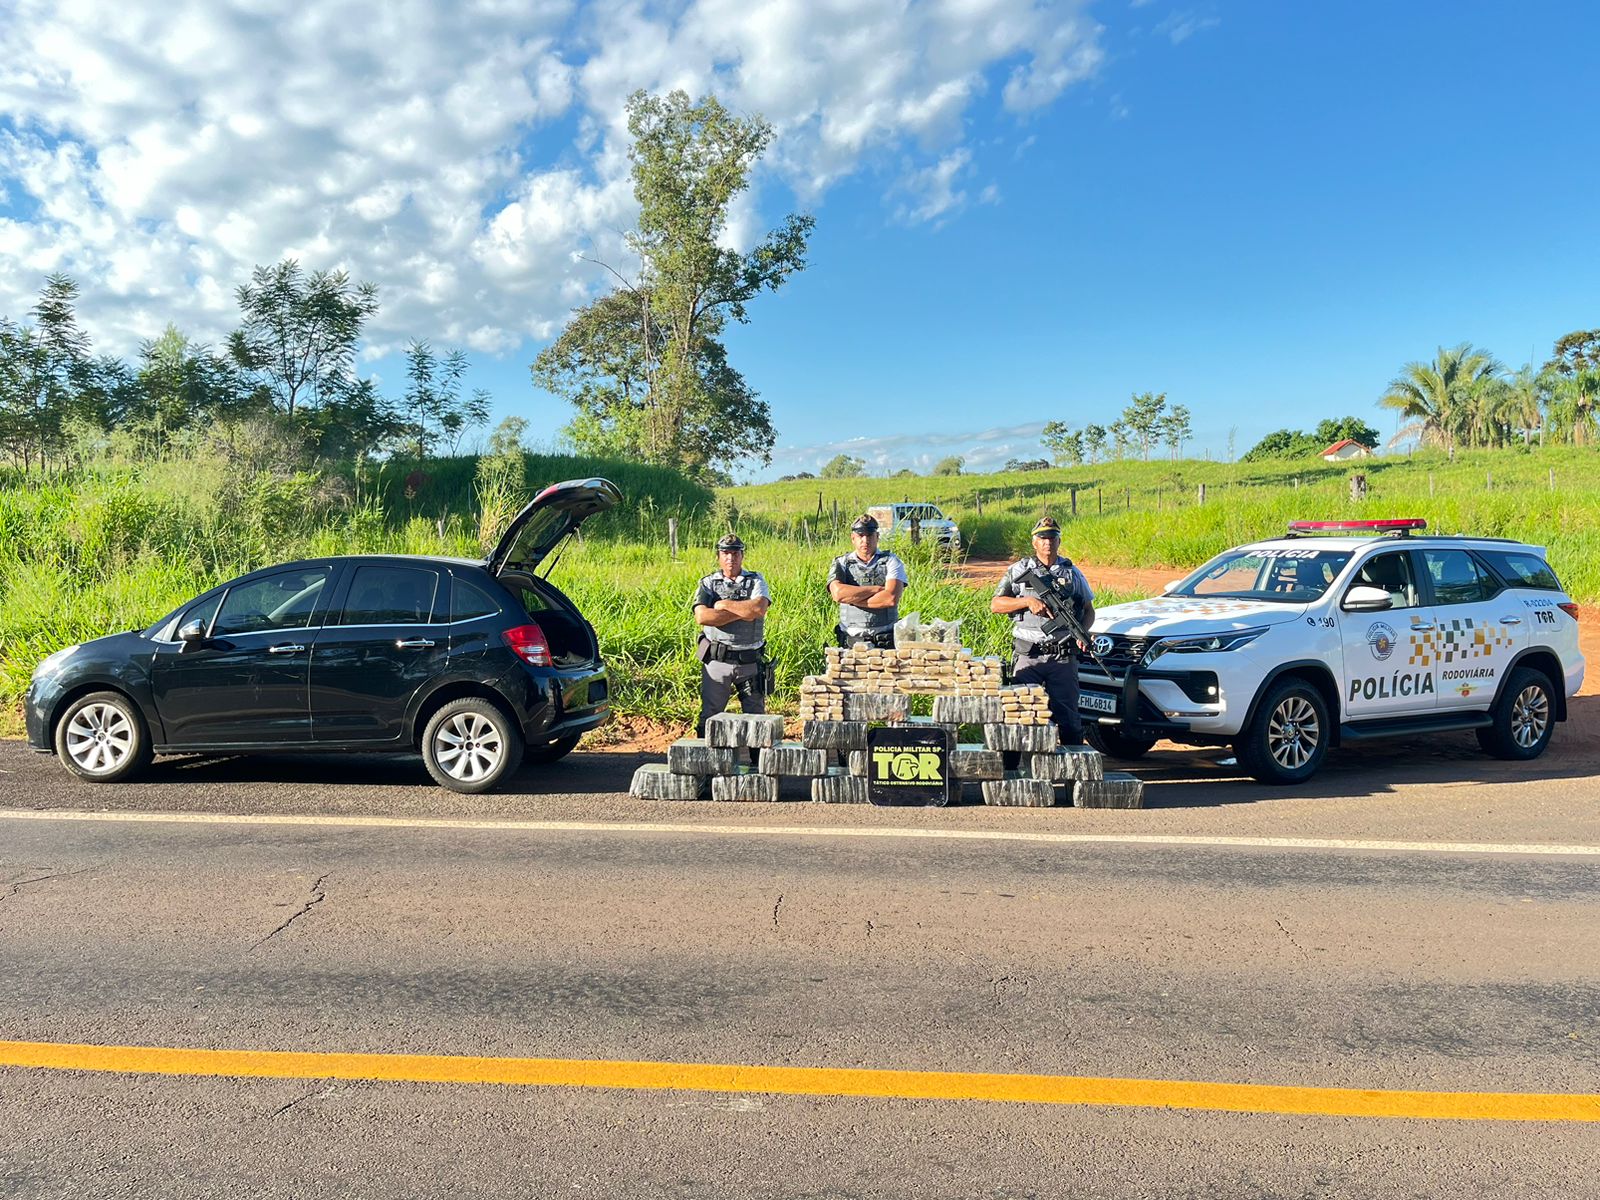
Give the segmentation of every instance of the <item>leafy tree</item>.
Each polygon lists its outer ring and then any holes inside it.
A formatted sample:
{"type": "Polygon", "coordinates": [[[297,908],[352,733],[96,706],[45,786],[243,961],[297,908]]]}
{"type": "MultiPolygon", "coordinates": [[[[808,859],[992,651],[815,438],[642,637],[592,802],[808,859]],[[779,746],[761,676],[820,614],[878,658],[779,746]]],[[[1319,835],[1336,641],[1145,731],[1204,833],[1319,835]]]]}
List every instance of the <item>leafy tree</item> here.
{"type": "Polygon", "coordinates": [[[1084,457],[1084,435],[1082,431],[1074,430],[1063,422],[1051,421],[1043,427],[1041,439],[1043,445],[1049,450],[1057,463],[1082,464],[1084,457]]]}
{"type": "Polygon", "coordinates": [[[1006,463],[1003,469],[1007,472],[1028,472],[1046,470],[1050,467],[1049,461],[1045,459],[1028,460],[1010,459],[1006,463]]]}
{"type": "Polygon", "coordinates": [[[482,425],[487,420],[490,396],[481,389],[464,398],[461,393],[461,382],[468,364],[464,351],[452,350],[440,361],[425,340],[412,340],[407,349],[407,387],[401,409],[406,440],[415,445],[416,459],[425,459],[435,442],[444,441],[454,454],[466,429],[482,425]]]}
{"type": "Polygon", "coordinates": [[[819,477],[825,479],[856,478],[864,475],[866,465],[864,460],[841,453],[837,455],[820,469],[819,477]]]}
{"type": "Polygon", "coordinates": [[[507,415],[490,434],[485,452],[489,456],[511,456],[525,454],[524,439],[529,423],[525,418],[514,415],[507,415]]]}
{"type": "Polygon", "coordinates": [[[1551,360],[1545,365],[1544,372],[1552,377],[1549,404],[1552,420],[1576,444],[1589,444],[1595,441],[1600,430],[1597,426],[1596,409],[1600,399],[1600,330],[1580,330],[1565,335],[1556,341],[1551,360]]]}
{"type": "Polygon", "coordinates": [[[1473,410],[1480,400],[1483,381],[1498,375],[1503,368],[1490,354],[1464,343],[1452,348],[1439,347],[1434,362],[1411,361],[1391,382],[1378,404],[1396,411],[1407,422],[1390,441],[1391,446],[1416,437],[1425,444],[1451,449],[1473,430],[1473,410]]]}
{"type": "Polygon", "coordinates": [[[1133,395],[1129,406],[1123,410],[1120,423],[1125,427],[1132,440],[1139,446],[1144,460],[1148,461],[1150,448],[1161,433],[1163,420],[1165,416],[1166,393],[1156,394],[1148,392],[1133,395]]]}
{"type": "Polygon", "coordinates": [[[1356,416],[1322,419],[1310,436],[1312,440],[1320,443],[1318,450],[1325,449],[1339,441],[1347,439],[1357,442],[1371,449],[1378,446],[1380,438],[1378,431],[1356,416]]]}
{"type": "Polygon", "coordinates": [[[1159,425],[1162,435],[1169,448],[1171,458],[1174,462],[1180,457],[1183,442],[1192,437],[1191,415],[1185,405],[1175,405],[1165,417],[1161,418],[1159,425]]]}
{"type": "Polygon", "coordinates": [[[771,142],[773,128],[758,117],[736,118],[711,95],[694,102],[682,91],[658,98],[640,90],[627,101],[634,192],[640,206],[639,224],[626,241],[640,261],[640,275],[610,294],[577,311],[559,341],[540,355],[533,367],[535,382],[570,400],[580,411],[568,431],[579,449],[627,453],[702,475],[716,463],[730,464],[756,457],[768,463],[775,436],[768,408],[729,362],[720,337],[729,320],[748,321],[747,304],[762,292],[775,290],[801,268],[814,219],[792,213],[747,254],[723,246],[729,206],[748,186],[750,169],[771,142]]]}
{"type": "Polygon", "coordinates": [[[948,456],[940,461],[932,470],[932,474],[936,476],[956,476],[960,475],[964,466],[964,458],[960,456],[948,456]]]}
{"type": "Polygon", "coordinates": [[[1100,461],[1104,457],[1107,446],[1107,429],[1099,424],[1091,423],[1086,425],[1083,434],[1085,454],[1088,462],[1093,463],[1100,461]]]}
{"type": "Polygon", "coordinates": [[[0,434],[13,461],[27,469],[37,459],[42,465],[51,446],[60,438],[60,416],[50,408],[48,385],[49,367],[47,355],[32,327],[0,319],[0,434]]]}
{"type": "Polygon", "coordinates": [[[287,259],[270,267],[255,267],[250,283],[236,289],[244,323],[228,339],[229,352],[237,366],[257,383],[287,415],[293,417],[302,407],[315,407],[337,398],[354,386],[351,368],[363,325],[378,310],[377,288],[369,283],[353,283],[344,271],[317,271],[306,277],[297,260],[287,259]]]}
{"type": "Polygon", "coordinates": [[[1119,419],[1108,427],[1108,432],[1111,438],[1114,458],[1118,460],[1125,459],[1130,445],[1131,433],[1124,420],[1119,419]]]}
{"type": "Polygon", "coordinates": [[[1256,462],[1268,460],[1305,458],[1315,454],[1330,444],[1304,432],[1287,429],[1281,429],[1268,434],[1242,456],[1244,462],[1256,462]]]}

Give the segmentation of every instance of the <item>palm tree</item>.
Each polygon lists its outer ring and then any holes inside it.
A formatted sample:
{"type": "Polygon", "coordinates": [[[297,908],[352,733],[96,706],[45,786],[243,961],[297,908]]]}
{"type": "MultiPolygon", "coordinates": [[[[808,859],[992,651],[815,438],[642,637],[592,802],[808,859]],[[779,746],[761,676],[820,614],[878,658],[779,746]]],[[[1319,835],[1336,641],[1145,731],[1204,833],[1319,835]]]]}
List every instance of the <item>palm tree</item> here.
{"type": "Polygon", "coordinates": [[[1443,446],[1452,451],[1464,432],[1470,440],[1481,425],[1475,414],[1489,394],[1487,382],[1499,376],[1504,367],[1490,354],[1465,343],[1452,348],[1439,347],[1433,363],[1416,361],[1406,364],[1401,374],[1392,380],[1378,404],[1395,410],[1408,421],[1389,442],[1391,446],[1415,437],[1427,445],[1443,446]]]}
{"type": "Polygon", "coordinates": [[[1565,433],[1573,445],[1588,445],[1600,440],[1600,414],[1596,411],[1600,403],[1600,370],[1582,370],[1556,381],[1549,407],[1552,426],[1565,433]]]}

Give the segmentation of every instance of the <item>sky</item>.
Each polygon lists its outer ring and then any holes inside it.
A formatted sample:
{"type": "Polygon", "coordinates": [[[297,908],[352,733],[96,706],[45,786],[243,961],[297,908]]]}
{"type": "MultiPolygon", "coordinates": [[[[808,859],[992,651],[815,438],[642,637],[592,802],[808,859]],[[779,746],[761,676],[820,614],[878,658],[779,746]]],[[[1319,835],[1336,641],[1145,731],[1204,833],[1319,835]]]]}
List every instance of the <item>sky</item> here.
{"type": "Polygon", "coordinates": [[[732,362],[770,405],[779,434],[771,464],[741,463],[740,480],[817,469],[838,452],[861,456],[876,475],[962,456],[971,471],[1038,456],[1044,422],[1109,424],[1134,392],[1157,391],[1193,413],[1192,455],[1229,458],[1272,430],[1354,413],[1389,435],[1397,423],[1375,401],[1403,365],[1465,340],[1512,366],[1542,362],[1561,333],[1600,326],[1600,109],[1592,3],[1305,3],[1209,0],[675,0],[269,3],[264,0],[0,0],[0,315],[25,318],[47,273],[64,270],[81,286],[80,320],[99,351],[129,355],[171,321],[196,341],[217,344],[238,321],[234,290],[256,266],[289,257],[377,284],[381,300],[359,363],[392,396],[405,388],[399,352],[412,337],[470,353],[467,387],[491,391],[495,415],[527,418],[532,442],[554,445],[571,409],[532,385],[527,367],[574,308],[610,286],[594,259],[626,265],[619,234],[634,221],[623,102],[634,89],[713,92],[732,109],[771,121],[776,136],[729,222],[729,242],[746,248],[793,210],[816,217],[806,268],[726,336],[732,362]]]}

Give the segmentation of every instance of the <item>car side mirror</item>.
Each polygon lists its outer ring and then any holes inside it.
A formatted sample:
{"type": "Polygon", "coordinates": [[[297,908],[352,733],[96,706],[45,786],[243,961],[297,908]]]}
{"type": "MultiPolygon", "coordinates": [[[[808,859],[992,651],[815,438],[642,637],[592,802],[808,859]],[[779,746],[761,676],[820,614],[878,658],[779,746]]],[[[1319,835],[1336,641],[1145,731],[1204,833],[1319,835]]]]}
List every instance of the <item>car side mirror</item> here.
{"type": "Polygon", "coordinates": [[[197,619],[186,623],[180,627],[177,633],[178,640],[184,643],[192,645],[205,641],[206,626],[203,620],[197,619]]]}
{"type": "Polygon", "coordinates": [[[1181,586],[1183,579],[1176,579],[1167,582],[1162,589],[1162,595],[1171,594],[1181,586]]]}
{"type": "Polygon", "coordinates": [[[1393,598],[1388,592],[1380,588],[1369,586],[1354,586],[1347,593],[1342,604],[1343,610],[1351,612],[1375,612],[1388,610],[1393,607],[1393,598]]]}

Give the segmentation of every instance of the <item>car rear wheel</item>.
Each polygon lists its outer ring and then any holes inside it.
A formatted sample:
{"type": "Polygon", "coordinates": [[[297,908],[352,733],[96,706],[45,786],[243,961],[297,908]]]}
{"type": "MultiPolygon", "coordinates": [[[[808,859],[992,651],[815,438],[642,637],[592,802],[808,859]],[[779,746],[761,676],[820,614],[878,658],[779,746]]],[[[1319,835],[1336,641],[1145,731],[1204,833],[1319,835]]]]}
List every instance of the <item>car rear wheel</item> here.
{"type": "Polygon", "coordinates": [[[573,734],[547,742],[527,747],[524,757],[524,761],[535,764],[547,764],[557,761],[572,752],[580,742],[581,734],[573,734]]]}
{"type": "Polygon", "coordinates": [[[64,713],[56,726],[55,746],[58,757],[69,771],[82,778],[101,783],[120,782],[133,778],[147,767],[152,757],[149,733],[139,709],[129,698],[117,692],[104,691],[87,695],[74,702],[64,713]]]}
{"type": "Polygon", "coordinates": [[[1498,758],[1515,761],[1532,759],[1543,753],[1553,732],[1555,708],[1554,689],[1548,677],[1541,672],[1521,666],[1513,671],[1491,713],[1493,725],[1477,730],[1478,739],[1484,751],[1498,758]]]}
{"type": "Polygon", "coordinates": [[[1085,721],[1087,739],[1094,747],[1110,757],[1130,760],[1140,758],[1154,746],[1156,739],[1132,736],[1114,727],[1085,721]]]}
{"type": "Polygon", "coordinates": [[[1263,697],[1251,721],[1234,746],[1240,764],[1251,776],[1264,783],[1297,784],[1309,779],[1319,769],[1326,754],[1331,732],[1327,704],[1319,690],[1303,680],[1291,679],[1276,685],[1263,697]]]}
{"type": "Polygon", "coordinates": [[[422,740],[422,754],[428,772],[439,785],[457,793],[478,794],[491,790],[516,770],[524,755],[523,735],[509,716],[485,698],[467,697],[446,703],[428,720],[422,740]]]}

